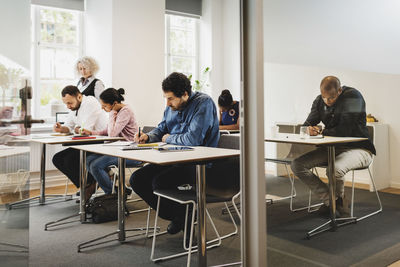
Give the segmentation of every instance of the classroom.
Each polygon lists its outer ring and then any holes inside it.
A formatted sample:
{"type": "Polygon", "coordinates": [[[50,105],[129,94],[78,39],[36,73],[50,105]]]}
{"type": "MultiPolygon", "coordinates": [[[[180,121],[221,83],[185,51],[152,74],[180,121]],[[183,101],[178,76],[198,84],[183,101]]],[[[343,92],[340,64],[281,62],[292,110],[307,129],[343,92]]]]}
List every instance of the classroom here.
{"type": "Polygon", "coordinates": [[[400,211],[400,124],[397,115],[400,78],[400,15],[400,2],[396,0],[302,1],[278,0],[0,0],[0,209],[0,266],[181,266],[400,266],[400,228],[397,223],[400,211]]]}

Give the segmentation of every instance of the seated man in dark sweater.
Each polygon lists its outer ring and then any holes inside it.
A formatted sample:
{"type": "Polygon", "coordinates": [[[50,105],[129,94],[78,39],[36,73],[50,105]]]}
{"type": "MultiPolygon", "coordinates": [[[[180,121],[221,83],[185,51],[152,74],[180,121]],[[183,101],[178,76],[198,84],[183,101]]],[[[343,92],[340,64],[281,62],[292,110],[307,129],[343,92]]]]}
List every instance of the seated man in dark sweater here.
{"type": "MultiPolygon", "coordinates": [[[[338,78],[333,76],[327,76],[321,81],[320,90],[321,93],[313,102],[310,114],[303,125],[308,127],[309,134],[313,136],[321,133],[328,136],[347,137],[366,137],[370,140],[352,143],[346,143],[335,146],[336,208],[337,206],[338,216],[345,216],[349,215],[348,201],[344,195],[344,176],[349,170],[368,166],[372,160],[373,154],[376,154],[375,148],[370,138],[366,124],[366,119],[365,102],[360,92],[353,88],[345,86],[341,86],[338,78]],[[322,122],[326,127],[321,131],[316,125],[322,122]]],[[[294,173],[300,179],[326,204],[320,207],[320,212],[328,214],[329,197],[328,186],[319,179],[319,177],[312,173],[311,169],[320,166],[326,166],[328,161],[327,147],[318,147],[317,149],[301,156],[293,161],[291,166],[294,173]]]]}

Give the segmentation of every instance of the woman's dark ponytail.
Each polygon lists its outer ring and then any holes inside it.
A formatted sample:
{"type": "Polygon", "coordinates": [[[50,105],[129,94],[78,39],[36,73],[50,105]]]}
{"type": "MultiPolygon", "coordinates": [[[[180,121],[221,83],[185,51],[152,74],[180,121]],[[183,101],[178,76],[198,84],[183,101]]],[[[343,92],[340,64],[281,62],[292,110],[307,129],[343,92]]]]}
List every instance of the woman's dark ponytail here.
{"type": "Polygon", "coordinates": [[[221,93],[221,94],[218,99],[218,105],[221,107],[229,108],[231,107],[233,102],[233,98],[229,90],[228,89],[224,89],[221,93]]]}
{"type": "Polygon", "coordinates": [[[120,88],[117,90],[120,97],[120,99],[119,103],[123,101],[124,101],[124,97],[122,96],[125,94],[125,90],[122,88],[120,88]]]}
{"type": "Polygon", "coordinates": [[[115,101],[119,103],[121,103],[123,100],[124,102],[124,97],[122,96],[125,92],[126,91],[122,88],[121,88],[117,90],[113,88],[109,88],[105,90],[100,94],[100,99],[105,103],[113,105],[115,101]]]}

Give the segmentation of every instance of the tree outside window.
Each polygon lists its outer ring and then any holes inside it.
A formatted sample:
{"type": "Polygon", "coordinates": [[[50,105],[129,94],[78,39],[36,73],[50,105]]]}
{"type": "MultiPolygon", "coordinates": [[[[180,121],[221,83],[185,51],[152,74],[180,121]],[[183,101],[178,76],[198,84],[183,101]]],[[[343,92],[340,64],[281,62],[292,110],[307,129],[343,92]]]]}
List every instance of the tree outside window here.
{"type": "Polygon", "coordinates": [[[197,80],[198,74],[198,19],[188,17],[166,14],[166,67],[167,75],[172,72],[181,72],[197,80]]]}
{"type": "Polygon", "coordinates": [[[74,69],[75,61],[80,57],[82,49],[81,34],[82,16],[81,12],[69,10],[49,8],[45,7],[33,6],[33,13],[36,17],[34,21],[36,21],[36,36],[34,36],[34,47],[38,69],[34,72],[35,81],[34,88],[37,92],[36,97],[39,101],[35,102],[35,112],[37,116],[44,117],[54,117],[56,112],[65,108],[61,101],[61,90],[67,85],[76,84],[74,69]]]}

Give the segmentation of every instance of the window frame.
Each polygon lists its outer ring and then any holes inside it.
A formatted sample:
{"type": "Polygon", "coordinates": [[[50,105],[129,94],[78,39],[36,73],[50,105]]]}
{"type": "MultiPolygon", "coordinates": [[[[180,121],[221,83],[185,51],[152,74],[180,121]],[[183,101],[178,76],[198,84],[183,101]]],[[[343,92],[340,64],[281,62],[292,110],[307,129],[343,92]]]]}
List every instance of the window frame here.
{"type": "Polygon", "coordinates": [[[190,56],[190,58],[194,58],[195,63],[194,69],[194,73],[192,73],[192,80],[198,79],[199,75],[199,54],[200,48],[199,50],[200,43],[199,45],[200,35],[200,18],[191,16],[186,16],[179,13],[179,14],[169,12],[165,14],[165,76],[169,75],[172,71],[171,66],[171,57],[176,56],[183,57],[187,57],[189,56],[171,54],[170,34],[171,26],[170,19],[171,21],[171,16],[178,16],[193,19],[195,20],[194,34],[195,40],[194,39],[195,52],[194,56],[190,56]]]}
{"type": "MultiPolygon", "coordinates": [[[[33,93],[32,91],[32,113],[34,117],[39,117],[44,118],[43,114],[40,114],[41,104],[41,94],[40,85],[41,81],[40,56],[40,50],[45,47],[57,49],[74,48],[78,50],[78,57],[81,57],[84,53],[84,33],[83,12],[81,11],[59,8],[45,6],[35,5],[31,4],[31,9],[32,31],[31,58],[32,80],[33,93]],[[78,14],[78,44],[76,45],[59,44],[55,43],[54,44],[44,43],[42,44],[40,40],[41,34],[41,28],[40,11],[43,9],[49,9],[53,10],[77,12],[78,14]]],[[[47,117],[45,118],[55,119],[55,117],[47,117]]],[[[50,79],[49,82],[54,81],[50,79]]]]}

